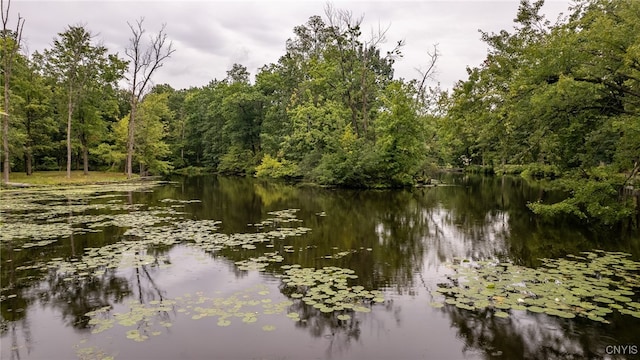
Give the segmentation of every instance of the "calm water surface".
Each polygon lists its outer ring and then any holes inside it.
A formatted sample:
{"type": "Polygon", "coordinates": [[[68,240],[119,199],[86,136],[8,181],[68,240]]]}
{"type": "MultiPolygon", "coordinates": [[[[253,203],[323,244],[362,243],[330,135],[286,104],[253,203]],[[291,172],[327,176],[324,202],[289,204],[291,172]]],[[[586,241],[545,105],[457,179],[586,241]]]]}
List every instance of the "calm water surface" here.
{"type": "Polygon", "coordinates": [[[452,271],[447,265],[456,259],[497,259],[531,267],[540,266],[540,258],[557,258],[587,250],[598,249],[630,253],[635,261],[640,259],[640,237],[611,232],[595,234],[584,228],[536,223],[525,206],[527,201],[553,201],[555,195],[518,178],[478,177],[443,175],[446,186],[392,191],[365,191],[304,188],[243,178],[206,177],[182,178],[150,189],[100,194],[74,194],[24,200],[32,205],[14,206],[16,194],[4,193],[2,201],[13,205],[3,207],[2,275],[1,330],[1,359],[178,359],[548,359],[612,358],[606,351],[608,345],[640,344],[640,319],[616,313],[610,317],[611,324],[601,324],[583,318],[567,319],[512,310],[509,319],[496,318],[487,311],[467,311],[448,304],[441,308],[430,307],[434,291],[452,271]],[[315,269],[331,266],[353,270],[358,279],[350,279],[350,285],[381,291],[384,300],[366,302],[371,312],[350,312],[349,320],[341,320],[293,298],[280,277],[289,264],[315,269]],[[210,246],[213,233],[246,239],[237,245],[210,246]],[[285,222],[288,215],[276,217],[277,224],[253,225],[275,216],[269,212],[289,209],[300,221],[285,222]],[[16,239],[15,233],[38,225],[39,242],[16,239]],[[257,243],[245,240],[282,227],[298,229],[296,234],[273,233],[257,243]],[[255,269],[246,270],[241,261],[265,256],[270,257],[255,269]],[[180,235],[163,230],[182,222],[188,224],[180,235]],[[102,247],[100,267],[89,260],[102,247]],[[196,227],[205,220],[221,221],[202,230],[196,227]],[[286,316],[297,312],[299,319],[286,316]]]}

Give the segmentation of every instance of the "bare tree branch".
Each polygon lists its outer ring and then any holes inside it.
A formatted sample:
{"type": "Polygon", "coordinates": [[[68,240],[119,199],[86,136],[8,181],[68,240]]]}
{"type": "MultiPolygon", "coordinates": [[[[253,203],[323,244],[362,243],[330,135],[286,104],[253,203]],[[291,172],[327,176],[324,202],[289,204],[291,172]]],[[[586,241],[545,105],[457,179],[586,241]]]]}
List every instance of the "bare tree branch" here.
{"type": "Polygon", "coordinates": [[[433,44],[433,51],[427,51],[428,58],[427,65],[427,70],[423,71],[417,67],[416,69],[421,76],[421,80],[418,89],[418,99],[422,100],[426,93],[426,87],[425,85],[428,79],[434,80],[434,76],[435,74],[437,61],[440,55],[438,48],[438,44],[433,44]]]}
{"type": "Polygon", "coordinates": [[[125,54],[131,61],[130,70],[131,100],[131,109],[128,130],[126,169],[127,176],[131,179],[135,136],[135,117],[138,103],[141,101],[150,83],[152,76],[157,70],[163,66],[164,61],[174,53],[173,44],[170,40],[167,44],[166,24],[163,24],[158,34],[149,38],[149,43],[146,47],[142,42],[142,37],[146,31],[143,26],[144,18],[140,18],[135,25],[127,23],[132,33],[132,37],[129,40],[129,45],[125,50],[125,54]]]}

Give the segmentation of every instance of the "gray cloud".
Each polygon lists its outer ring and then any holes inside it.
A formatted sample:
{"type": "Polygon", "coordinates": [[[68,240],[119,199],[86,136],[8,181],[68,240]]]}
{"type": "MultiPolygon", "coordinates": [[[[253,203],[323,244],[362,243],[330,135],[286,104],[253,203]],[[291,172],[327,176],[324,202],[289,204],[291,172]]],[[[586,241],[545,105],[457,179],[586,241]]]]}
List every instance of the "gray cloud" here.
{"type": "MultiPolygon", "coordinates": [[[[69,25],[84,24],[111,50],[123,56],[130,34],[126,21],[133,22],[144,15],[148,34],[154,33],[166,22],[166,30],[177,51],[157,74],[154,83],[168,83],[177,88],[205,85],[214,78],[223,79],[232,64],[238,62],[246,66],[253,75],[261,65],[277,61],[284,52],[285,41],[293,35],[293,27],[303,24],[313,15],[324,15],[325,2],[315,1],[138,1],[42,1],[14,0],[11,17],[15,20],[15,13],[19,11],[26,20],[24,35],[30,52],[50,47],[54,37],[69,25]]],[[[435,43],[439,44],[442,59],[438,65],[438,80],[448,89],[458,80],[466,78],[465,66],[477,66],[485,59],[487,46],[480,41],[479,29],[496,32],[502,29],[511,30],[519,1],[454,0],[450,1],[339,1],[333,3],[334,8],[350,10],[356,18],[364,13],[363,36],[368,37],[372,29],[387,28],[387,42],[381,46],[385,50],[392,48],[398,40],[405,40],[404,57],[396,63],[396,76],[408,79],[419,77],[414,69],[426,66],[426,53],[435,43]]],[[[548,1],[544,10],[553,21],[561,10],[566,12],[570,0],[548,1]]]]}

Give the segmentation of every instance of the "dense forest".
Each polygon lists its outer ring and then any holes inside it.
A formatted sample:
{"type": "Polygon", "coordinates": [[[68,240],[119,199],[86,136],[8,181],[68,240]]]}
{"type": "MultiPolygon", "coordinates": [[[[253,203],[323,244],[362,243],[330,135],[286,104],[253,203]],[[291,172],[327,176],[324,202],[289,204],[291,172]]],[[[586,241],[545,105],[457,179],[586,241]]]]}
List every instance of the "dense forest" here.
{"type": "MultiPolygon", "coordinates": [[[[522,0],[511,30],[479,34],[489,49],[484,63],[467,68],[468,77],[446,91],[428,84],[438,57],[437,48],[431,54],[429,69],[413,80],[394,77],[394,63],[401,58],[404,43],[400,40],[391,51],[383,51],[384,31],[364,37],[360,18],[328,6],[323,16],[314,16],[295,28],[279,61],[262,66],[253,77],[245,66],[235,63],[224,79],[213,79],[207,86],[177,90],[168,85],[120,87],[135,58],[122,58],[110,52],[83,26],[70,26],[56,37],[51,49],[27,56],[19,51],[20,31],[4,30],[1,41],[5,111],[3,163],[7,155],[11,171],[61,170],[65,168],[126,171],[127,164],[143,175],[204,170],[213,172],[301,180],[321,184],[354,187],[393,187],[410,185],[423,180],[436,168],[460,168],[486,172],[519,173],[536,177],[563,177],[555,186],[567,191],[570,197],[558,204],[533,203],[530,209],[544,217],[566,216],[587,221],[594,218],[607,225],[635,217],[637,206],[624,190],[633,185],[640,163],[640,2],[633,0],[581,0],[574,3],[567,15],[552,23],[540,14],[543,2],[522,0]]],[[[161,32],[149,49],[158,62],[140,75],[151,75],[173,51],[161,32]]],[[[144,32],[140,22],[130,30],[144,32]]]]}

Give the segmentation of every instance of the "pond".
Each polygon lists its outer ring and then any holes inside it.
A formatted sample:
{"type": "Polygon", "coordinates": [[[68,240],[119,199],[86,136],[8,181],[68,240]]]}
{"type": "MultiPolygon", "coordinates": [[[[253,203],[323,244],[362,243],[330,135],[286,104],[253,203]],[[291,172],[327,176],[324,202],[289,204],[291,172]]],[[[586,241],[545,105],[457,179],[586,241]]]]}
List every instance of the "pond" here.
{"type": "Polygon", "coordinates": [[[588,228],[537,222],[526,208],[527,201],[553,201],[561,196],[520,178],[467,176],[444,173],[439,186],[399,190],[354,190],[301,187],[252,179],[207,176],[175,179],[169,182],[2,193],[1,258],[1,359],[517,359],[618,358],[640,354],[640,236],[613,232],[592,233],[588,228]]]}

